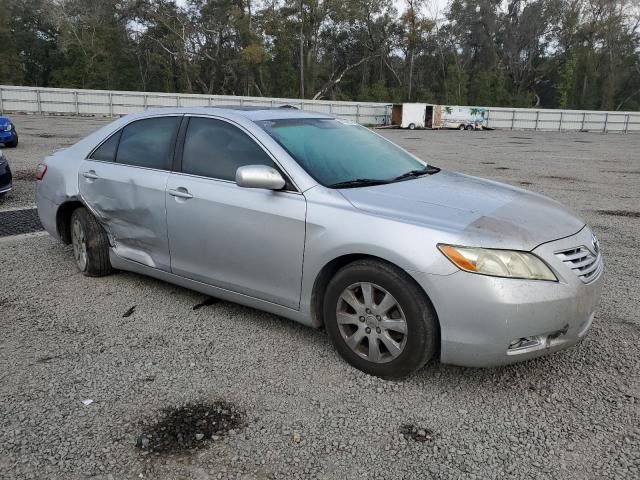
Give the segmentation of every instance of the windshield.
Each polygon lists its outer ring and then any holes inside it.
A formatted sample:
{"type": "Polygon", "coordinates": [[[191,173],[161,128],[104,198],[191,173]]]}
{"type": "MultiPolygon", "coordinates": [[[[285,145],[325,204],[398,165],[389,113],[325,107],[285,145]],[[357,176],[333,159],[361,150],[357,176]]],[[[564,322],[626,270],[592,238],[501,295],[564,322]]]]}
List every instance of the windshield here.
{"type": "Polygon", "coordinates": [[[390,181],[411,171],[422,170],[426,165],[398,147],[358,124],[337,119],[285,119],[262,121],[257,123],[289,152],[296,161],[317,181],[327,187],[357,180],[390,181]]]}

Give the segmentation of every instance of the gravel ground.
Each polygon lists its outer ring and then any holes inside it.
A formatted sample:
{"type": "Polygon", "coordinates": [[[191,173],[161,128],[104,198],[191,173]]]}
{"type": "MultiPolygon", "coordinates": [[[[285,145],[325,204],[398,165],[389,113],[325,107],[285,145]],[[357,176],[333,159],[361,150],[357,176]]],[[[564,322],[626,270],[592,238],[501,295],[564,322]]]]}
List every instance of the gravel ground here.
{"type": "MultiPolygon", "coordinates": [[[[202,295],[138,275],[123,273],[100,279],[85,278],[76,272],[70,249],[41,234],[0,240],[0,477],[61,479],[178,478],[298,478],[477,479],[500,478],[627,479],[640,477],[640,323],[638,319],[640,226],[640,135],[507,132],[380,131],[438,166],[528,187],[562,201],[595,226],[608,266],[602,302],[591,332],[578,347],[527,363],[492,369],[466,369],[433,363],[405,381],[386,381],[370,377],[346,365],[331,347],[325,334],[269,314],[225,302],[205,302],[202,295]],[[157,453],[136,447],[136,443],[170,408],[216,402],[229,402],[244,414],[242,426],[204,441],[203,447],[186,453],[157,453]]],[[[31,172],[44,154],[95,129],[104,120],[13,116],[21,134],[20,147],[6,152],[15,172],[31,172]]],[[[33,204],[33,181],[17,180],[15,191],[0,203],[0,210],[33,204]]]]}

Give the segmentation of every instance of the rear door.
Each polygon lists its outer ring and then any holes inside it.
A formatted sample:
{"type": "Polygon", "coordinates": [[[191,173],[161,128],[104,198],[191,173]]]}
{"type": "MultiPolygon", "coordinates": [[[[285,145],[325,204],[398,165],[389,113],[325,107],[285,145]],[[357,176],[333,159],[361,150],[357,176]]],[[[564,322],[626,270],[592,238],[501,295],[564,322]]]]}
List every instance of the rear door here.
{"type": "Polygon", "coordinates": [[[98,218],[108,232],[116,254],[124,258],[152,267],[169,271],[170,263],[165,206],[165,190],[173,159],[174,148],[181,116],[161,116],[134,121],[102,143],[81,165],[79,172],[79,189],[83,201],[98,218]]]}
{"type": "Polygon", "coordinates": [[[306,202],[304,196],[292,186],[282,191],[238,187],[235,182],[235,171],[242,165],[267,165],[278,168],[273,159],[250,134],[232,123],[219,119],[192,116],[186,130],[181,158],[181,171],[170,174],[167,189],[167,220],[171,251],[171,264],[173,273],[222,288],[296,309],[299,305],[305,232],[306,202]]]}

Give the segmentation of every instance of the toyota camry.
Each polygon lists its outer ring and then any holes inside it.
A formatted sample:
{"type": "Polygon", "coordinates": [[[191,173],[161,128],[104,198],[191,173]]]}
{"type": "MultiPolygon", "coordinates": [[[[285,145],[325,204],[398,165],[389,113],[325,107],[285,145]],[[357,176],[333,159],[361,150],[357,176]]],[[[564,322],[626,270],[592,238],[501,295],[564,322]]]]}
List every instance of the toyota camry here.
{"type": "Polygon", "coordinates": [[[356,368],[383,377],[404,377],[436,358],[445,363],[475,367],[501,365],[536,357],[577,344],[591,327],[602,287],[604,266],[597,239],[589,225],[552,199],[518,188],[437,168],[430,160],[418,158],[369,129],[349,121],[322,114],[286,109],[193,108],[152,110],[120,118],[73,145],[46,158],[37,171],[37,207],[43,225],[52,236],[70,245],[79,271],[88,276],[105,276],[116,269],[136,272],[325,329],[339,354],[356,368]]]}

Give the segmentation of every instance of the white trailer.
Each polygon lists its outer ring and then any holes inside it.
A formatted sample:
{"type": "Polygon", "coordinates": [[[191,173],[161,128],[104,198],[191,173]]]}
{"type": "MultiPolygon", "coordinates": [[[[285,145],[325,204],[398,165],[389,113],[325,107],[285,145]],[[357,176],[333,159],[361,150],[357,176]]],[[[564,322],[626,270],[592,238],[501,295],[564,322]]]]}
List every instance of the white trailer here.
{"type": "Polygon", "coordinates": [[[486,109],[482,107],[452,106],[439,105],[427,106],[427,125],[431,128],[456,129],[465,130],[481,130],[486,127],[487,120],[486,118],[486,109]]]}
{"type": "Polygon", "coordinates": [[[481,130],[487,127],[487,110],[483,107],[452,106],[421,103],[393,104],[391,115],[391,126],[412,129],[421,129],[425,128],[436,129],[481,130]]]}
{"type": "Polygon", "coordinates": [[[399,126],[402,128],[407,128],[412,130],[418,128],[426,128],[426,113],[427,103],[404,103],[402,104],[394,104],[392,108],[391,123],[392,126],[399,126]]]}

